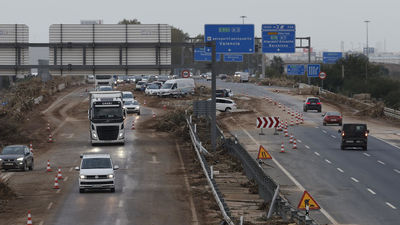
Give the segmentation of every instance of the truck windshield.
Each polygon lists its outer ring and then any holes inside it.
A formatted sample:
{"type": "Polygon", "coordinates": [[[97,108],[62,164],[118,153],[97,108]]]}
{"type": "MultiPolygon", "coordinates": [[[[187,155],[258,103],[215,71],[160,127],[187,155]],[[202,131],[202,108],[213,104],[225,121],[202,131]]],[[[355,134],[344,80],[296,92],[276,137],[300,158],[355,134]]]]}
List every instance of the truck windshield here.
{"type": "Polygon", "coordinates": [[[86,158],[88,159],[83,159],[81,169],[101,169],[112,168],[111,166],[111,162],[110,158],[86,158]]]}
{"type": "Polygon", "coordinates": [[[96,119],[118,119],[122,118],[122,109],[119,107],[95,107],[94,110],[93,118],[96,119]]]}
{"type": "Polygon", "coordinates": [[[160,88],[163,89],[171,89],[173,84],[174,83],[164,83],[162,87],[160,88]]]}

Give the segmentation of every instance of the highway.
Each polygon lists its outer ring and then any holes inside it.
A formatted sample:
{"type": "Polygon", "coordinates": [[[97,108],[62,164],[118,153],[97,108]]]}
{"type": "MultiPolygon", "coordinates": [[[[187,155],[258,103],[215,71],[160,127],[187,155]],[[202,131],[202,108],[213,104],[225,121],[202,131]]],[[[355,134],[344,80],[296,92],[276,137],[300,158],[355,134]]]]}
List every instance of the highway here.
{"type": "MultiPolygon", "coordinates": [[[[144,224],[191,224],[193,215],[193,207],[188,200],[190,196],[186,191],[181,162],[178,157],[176,144],[174,140],[150,131],[143,133],[131,129],[132,119],[137,123],[143,119],[151,117],[152,113],[150,109],[142,108],[142,115],[131,114],[126,121],[126,142],[124,146],[115,145],[107,146],[96,146],[92,147],[89,143],[87,114],[82,113],[76,117],[69,118],[65,124],[60,129],[60,136],[54,144],[51,160],[72,173],[67,181],[60,181],[61,191],[64,195],[59,204],[55,203],[49,207],[54,208],[53,213],[41,224],[69,225],[73,224],[78,225],[101,224],[105,225],[144,224]],[[80,194],[78,187],[78,172],[73,170],[73,166],[79,166],[80,153],[110,153],[115,165],[119,165],[120,169],[116,171],[116,193],[111,193],[107,191],[96,191],[80,194]]],[[[88,96],[82,97],[77,93],[65,98],[60,104],[68,102],[79,102],[88,96]]]]}
{"type": "MultiPolygon", "coordinates": [[[[282,135],[275,136],[268,130],[265,136],[259,136],[259,130],[251,129],[241,129],[233,131],[243,142],[253,141],[248,146],[250,148],[259,143],[268,147],[276,161],[280,163],[288,172],[291,177],[291,181],[296,180],[300,185],[288,181],[287,177],[283,178],[282,171],[277,171],[275,164],[273,169],[266,167],[266,172],[283,184],[288,192],[288,198],[296,207],[302,191],[298,190],[293,191],[293,186],[299,189],[306,188],[324,209],[332,219],[328,219],[318,213],[310,214],[317,217],[318,221],[322,223],[355,224],[399,224],[400,218],[400,196],[398,192],[400,188],[400,149],[383,141],[373,137],[373,129],[369,138],[368,151],[350,150],[340,151],[340,137],[337,132],[338,126],[323,127],[320,113],[309,111],[303,118],[312,125],[300,126],[292,129],[298,141],[298,151],[289,149],[288,138],[283,138],[282,135]],[[283,140],[287,149],[285,154],[279,154],[280,145],[283,140]]],[[[217,87],[232,89],[234,94],[246,94],[250,96],[261,97],[269,96],[294,109],[301,111],[303,103],[297,99],[287,95],[277,94],[267,90],[267,88],[248,83],[244,84],[225,82],[218,80],[217,87]]],[[[252,154],[257,153],[251,150],[252,154]]]]}

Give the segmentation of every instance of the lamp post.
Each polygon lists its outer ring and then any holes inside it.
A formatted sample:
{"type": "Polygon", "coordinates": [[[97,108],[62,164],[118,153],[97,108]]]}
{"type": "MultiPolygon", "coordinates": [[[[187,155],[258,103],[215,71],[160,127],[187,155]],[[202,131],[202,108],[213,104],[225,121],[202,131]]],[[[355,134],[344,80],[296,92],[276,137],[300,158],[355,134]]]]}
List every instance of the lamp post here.
{"type": "Polygon", "coordinates": [[[244,19],[248,17],[246,16],[240,16],[241,19],[242,17],[242,22],[244,25],[244,19]]]}
{"type": "Polygon", "coordinates": [[[367,20],[363,21],[366,23],[366,54],[367,58],[366,65],[366,74],[365,76],[367,82],[368,74],[368,69],[369,55],[369,51],[368,36],[368,24],[372,21],[367,20]]]}

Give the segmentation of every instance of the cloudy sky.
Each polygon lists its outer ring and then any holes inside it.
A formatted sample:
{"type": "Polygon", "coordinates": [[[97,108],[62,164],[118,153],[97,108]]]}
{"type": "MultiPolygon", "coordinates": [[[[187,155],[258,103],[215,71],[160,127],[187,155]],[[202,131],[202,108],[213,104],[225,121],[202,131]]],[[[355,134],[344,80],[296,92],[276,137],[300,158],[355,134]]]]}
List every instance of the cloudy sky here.
{"type": "Polygon", "coordinates": [[[61,23],[67,24],[74,23],[79,23],[81,19],[101,19],[108,24],[113,24],[124,18],[132,19],[136,18],[143,23],[166,23],[182,29],[193,36],[203,32],[204,24],[211,23],[242,23],[241,15],[247,16],[245,23],[255,24],[256,35],[260,36],[261,25],[272,23],[295,23],[297,28],[296,36],[311,36],[314,49],[320,50],[339,51],[341,47],[341,41],[344,41],[345,50],[357,50],[366,44],[366,26],[363,21],[370,20],[369,29],[369,40],[370,46],[375,47],[383,51],[386,42],[386,50],[392,52],[400,52],[400,29],[398,28],[400,20],[400,0],[270,0],[203,0],[199,1],[185,0],[87,0],[3,0],[0,12],[0,23],[16,23],[27,24],[30,29],[30,42],[48,42],[48,28],[50,24],[61,23]]]}

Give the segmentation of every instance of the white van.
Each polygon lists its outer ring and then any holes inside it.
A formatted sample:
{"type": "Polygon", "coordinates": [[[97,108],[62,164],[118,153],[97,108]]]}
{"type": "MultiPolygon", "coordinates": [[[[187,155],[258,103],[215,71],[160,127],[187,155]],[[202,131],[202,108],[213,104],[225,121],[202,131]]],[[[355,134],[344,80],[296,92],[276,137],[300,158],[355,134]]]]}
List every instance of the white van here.
{"type": "Polygon", "coordinates": [[[195,86],[194,79],[188,78],[182,78],[184,79],[179,79],[169,80],[165,82],[159,90],[158,92],[158,96],[173,96],[190,94],[194,94],[194,90],[195,86]]]}
{"type": "Polygon", "coordinates": [[[235,72],[234,77],[238,77],[240,78],[240,82],[248,82],[249,80],[249,73],[247,72],[235,72]]]}

